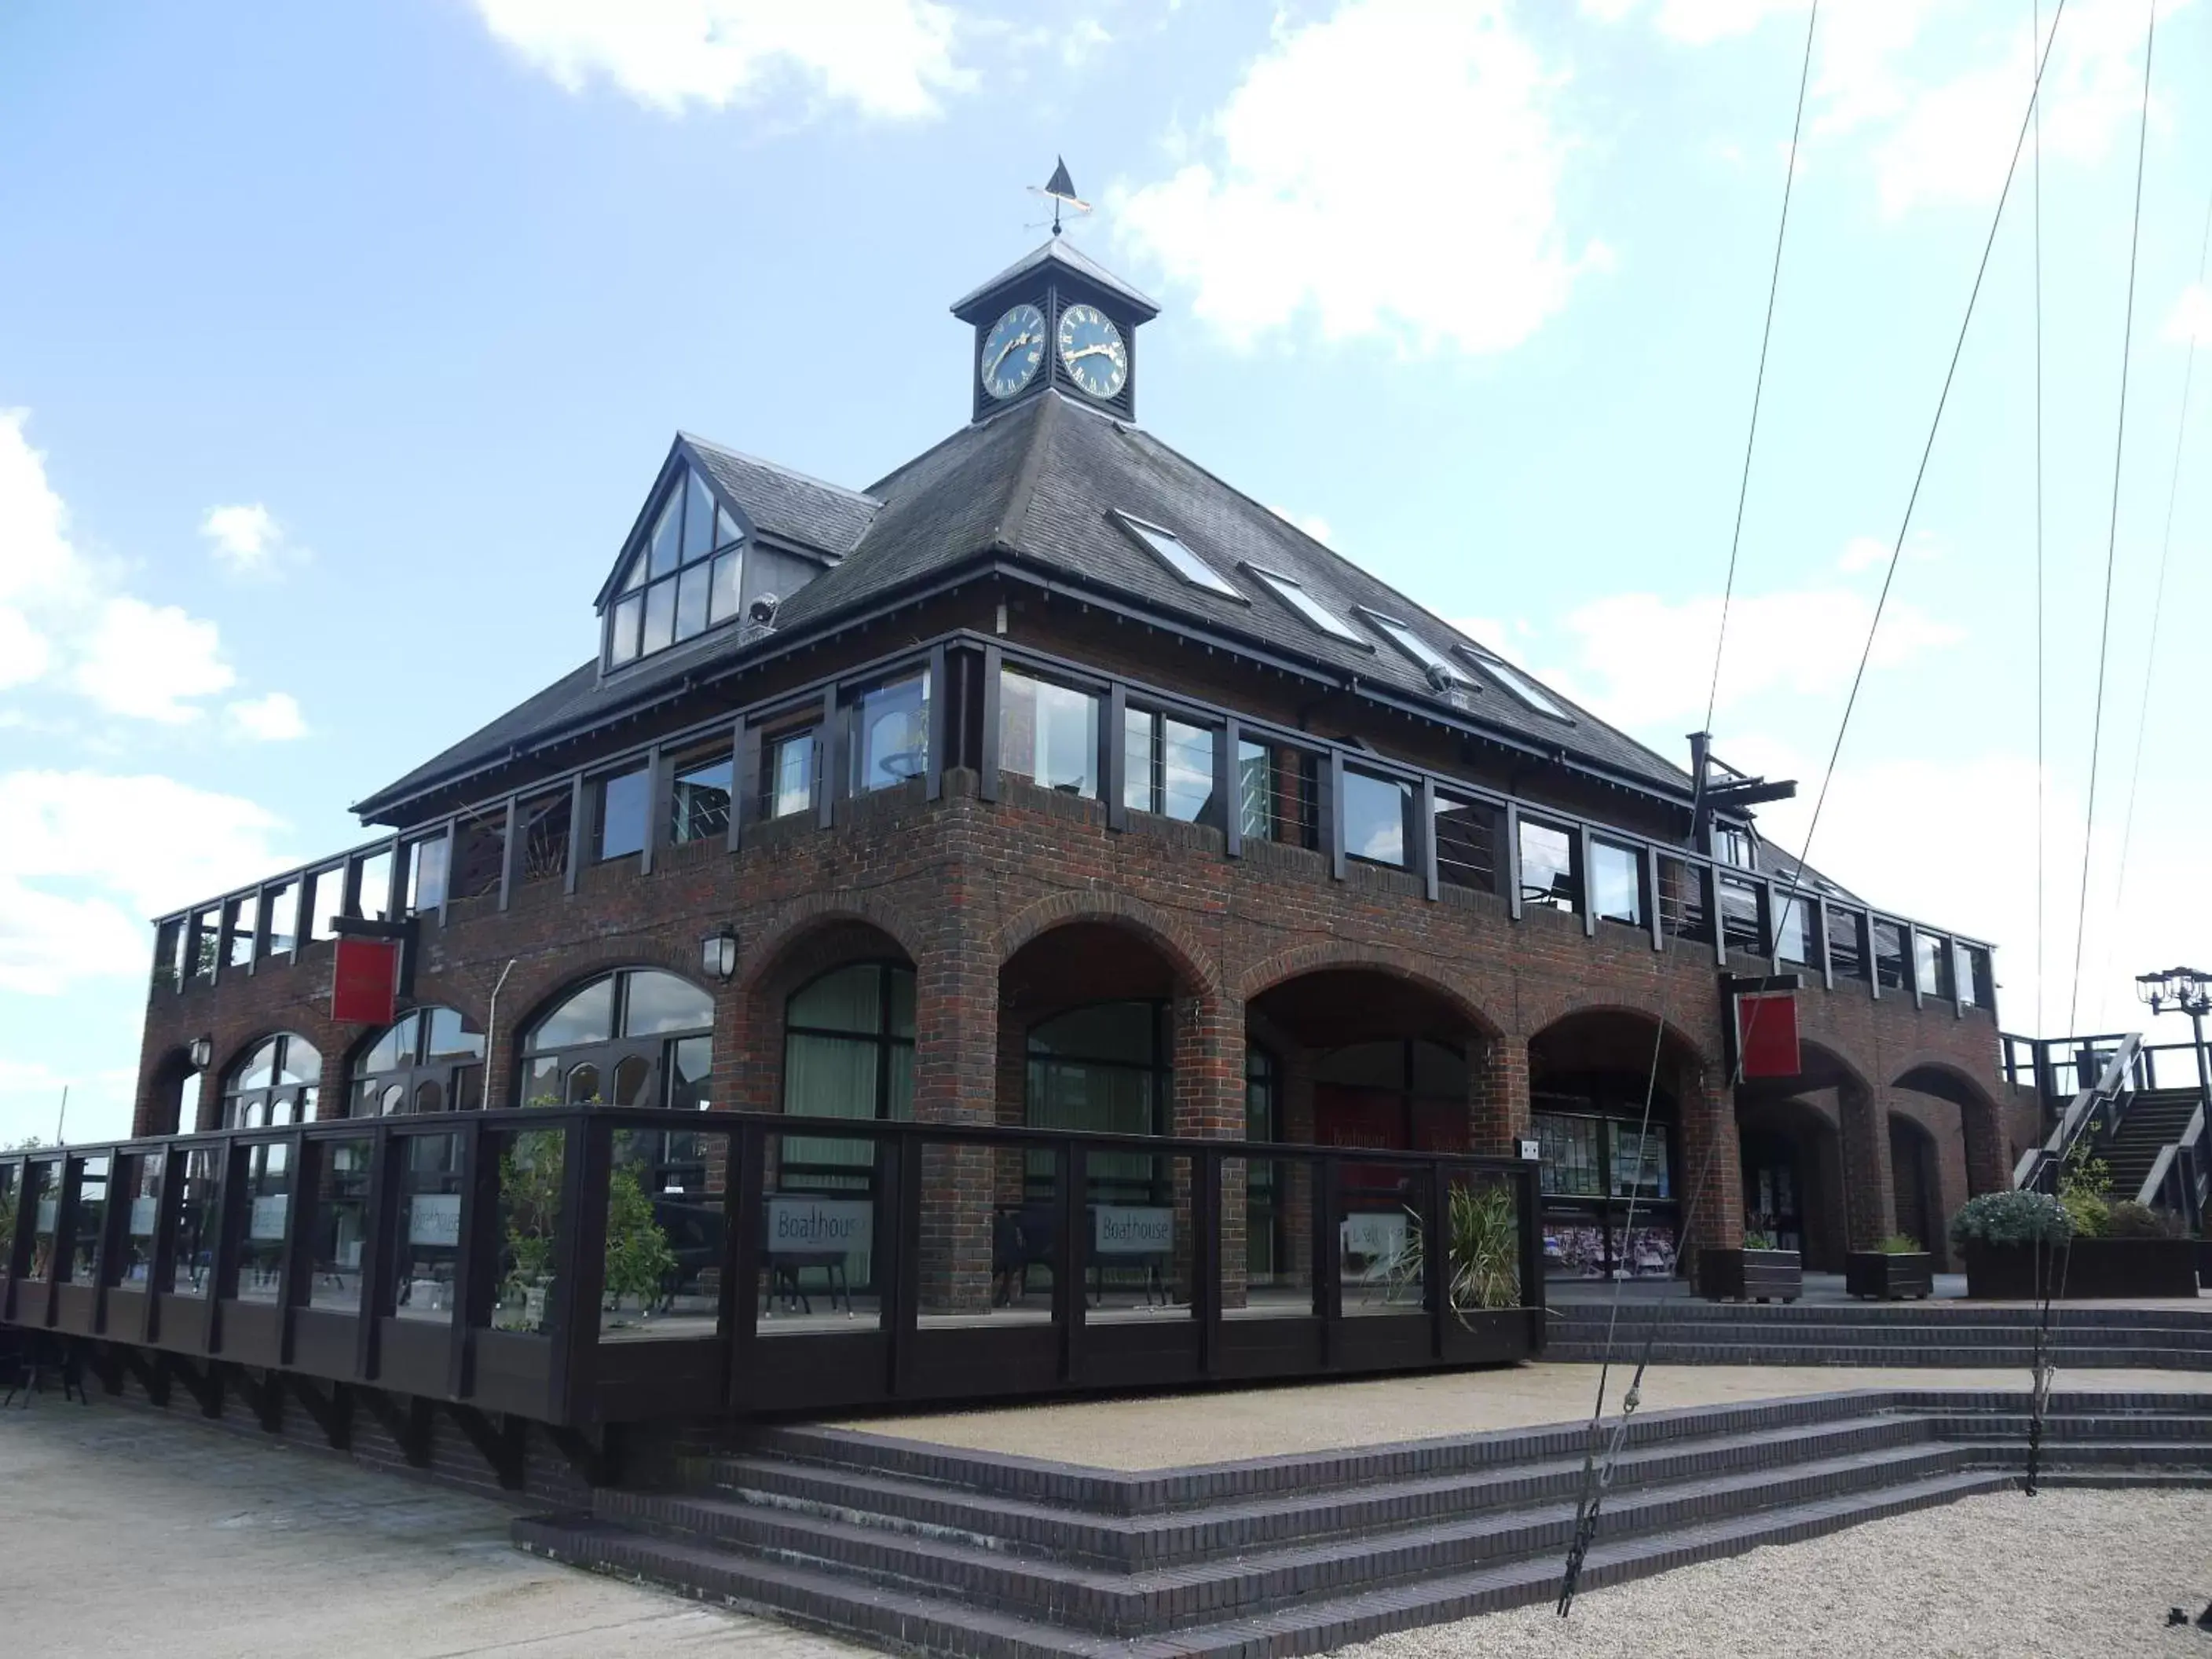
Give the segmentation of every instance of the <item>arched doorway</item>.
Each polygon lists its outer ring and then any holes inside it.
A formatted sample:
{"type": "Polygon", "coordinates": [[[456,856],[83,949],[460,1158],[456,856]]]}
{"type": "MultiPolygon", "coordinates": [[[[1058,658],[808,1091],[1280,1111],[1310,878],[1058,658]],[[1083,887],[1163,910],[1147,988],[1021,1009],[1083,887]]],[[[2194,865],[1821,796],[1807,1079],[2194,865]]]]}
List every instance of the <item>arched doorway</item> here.
{"type": "Polygon", "coordinates": [[[1845,1246],[1842,1217],[1842,1167],[1837,1127],[1831,1115],[1802,1098],[1759,1097],[1744,1100],[1737,1109],[1744,1224],[1747,1238],[1765,1237],[1772,1248],[1800,1251],[1805,1267],[1816,1272],[1842,1272],[1845,1246]]]}
{"type": "Polygon", "coordinates": [[[1939,1158],[1935,1139],[1929,1129],[1904,1113],[1891,1112],[1887,1119],[1896,1231],[1916,1240],[1922,1249],[1936,1255],[1939,1268],[1948,1266],[1939,1158]]]}

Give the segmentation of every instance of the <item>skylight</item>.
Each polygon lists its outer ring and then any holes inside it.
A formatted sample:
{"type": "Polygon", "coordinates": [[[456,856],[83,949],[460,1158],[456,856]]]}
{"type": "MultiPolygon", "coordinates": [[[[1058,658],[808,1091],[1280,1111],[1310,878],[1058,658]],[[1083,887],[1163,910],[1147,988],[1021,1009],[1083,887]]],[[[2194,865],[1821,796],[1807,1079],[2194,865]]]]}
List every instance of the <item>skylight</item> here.
{"type": "Polygon", "coordinates": [[[1482,647],[1464,644],[1459,648],[1514,696],[1534,710],[1571,723],[1575,718],[1572,713],[1528,677],[1482,647]]]}
{"type": "Polygon", "coordinates": [[[1432,684],[1443,686],[1473,687],[1473,678],[1426,643],[1403,622],[1362,606],[1358,613],[1426,672],[1432,684]]]}
{"type": "Polygon", "coordinates": [[[1171,532],[1116,510],[1114,517],[1176,574],[1187,583],[1242,602],[1244,596],[1171,532]]]}
{"type": "Polygon", "coordinates": [[[1371,646],[1345,621],[1319,603],[1296,580],[1249,563],[1243,567],[1261,581],[1279,599],[1316,629],[1342,641],[1371,649],[1371,646]]]}

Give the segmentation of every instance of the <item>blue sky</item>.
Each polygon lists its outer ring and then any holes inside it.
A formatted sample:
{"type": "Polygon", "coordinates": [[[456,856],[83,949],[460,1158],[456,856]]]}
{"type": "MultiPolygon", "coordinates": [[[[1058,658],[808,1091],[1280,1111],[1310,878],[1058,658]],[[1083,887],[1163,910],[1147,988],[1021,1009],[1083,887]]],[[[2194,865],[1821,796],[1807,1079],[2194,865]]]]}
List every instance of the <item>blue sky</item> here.
{"type": "MultiPolygon", "coordinates": [[[[468,0],[192,7],[29,0],[0,17],[0,1140],[46,1133],[67,1081],[75,1134],[125,1125],[154,913],[362,837],[345,806],[591,653],[592,596],[677,428],[862,486],[966,418],[969,336],[945,306],[1042,238],[1034,184],[1060,153],[1098,207],[1078,240],[1164,303],[1144,342],[1139,416],[1164,438],[1675,757],[1703,711],[1806,13],[1773,0],[1592,0],[1567,3],[1060,0],[1050,4],[468,0]]],[[[1996,939],[2008,1029],[2063,1028],[2072,975],[2142,65],[2142,0],[2069,0],[2046,86],[2042,179],[2047,659],[2045,982],[2037,984],[2033,222],[2022,192],[2008,216],[1813,858],[1881,903],[1996,939]]],[[[1716,729],[1735,764],[1814,781],[1825,763],[2027,90],[2031,0],[1836,0],[1822,15],[1716,729]]],[[[2201,838],[2212,789],[2179,756],[2205,718],[2197,655],[2212,601],[2212,367],[2179,422],[2190,337],[2212,337],[2197,261],[2212,180],[2212,5],[2160,6],[2081,1022],[2133,1020],[2130,975],[2212,949],[2201,838]],[[2125,870],[2119,860],[2176,442],[2183,460],[2125,870]]],[[[1794,846],[1805,803],[1765,820],[1794,846]]]]}

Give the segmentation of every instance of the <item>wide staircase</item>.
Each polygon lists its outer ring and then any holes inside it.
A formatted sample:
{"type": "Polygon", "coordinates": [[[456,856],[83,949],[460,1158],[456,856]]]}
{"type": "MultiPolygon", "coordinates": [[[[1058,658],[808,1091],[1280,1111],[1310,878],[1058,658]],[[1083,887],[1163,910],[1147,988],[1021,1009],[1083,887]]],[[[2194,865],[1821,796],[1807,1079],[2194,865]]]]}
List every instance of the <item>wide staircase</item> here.
{"type": "Polygon", "coordinates": [[[2198,1091],[2192,1088],[2135,1091],[2117,1127],[2099,1135],[2094,1150],[2109,1168],[2113,1198],[2132,1200],[2138,1196],[2162,1147],[2180,1140],[2199,1103],[2198,1091]]]}
{"type": "MultiPolygon", "coordinates": [[[[592,1511],[516,1521],[515,1540],[530,1552],[900,1649],[974,1659],[1299,1654],[1554,1596],[1576,1519],[1588,1430],[1574,1424],[1195,1468],[1127,1473],[1015,1458],[838,1430],[787,1426],[666,1448],[650,1481],[599,1492],[592,1511]]],[[[1636,1416],[1581,1581],[1589,1588],[1981,1493],[2018,1487],[2028,1428],[2021,1394],[1866,1392],[1636,1416]]],[[[2204,1394],[2076,1394],[2053,1398],[2045,1444],[2050,1484],[2212,1486],[2212,1384],[2204,1394]]]]}

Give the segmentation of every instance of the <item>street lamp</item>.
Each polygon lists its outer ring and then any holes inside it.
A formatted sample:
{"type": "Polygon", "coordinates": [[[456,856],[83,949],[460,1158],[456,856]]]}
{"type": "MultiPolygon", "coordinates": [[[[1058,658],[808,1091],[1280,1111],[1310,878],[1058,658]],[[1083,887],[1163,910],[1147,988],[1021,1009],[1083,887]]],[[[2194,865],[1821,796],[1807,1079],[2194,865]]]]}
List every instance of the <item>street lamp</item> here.
{"type": "Polygon", "coordinates": [[[2191,1021],[2201,1096],[2209,1114],[2212,1114],[2212,1072],[2209,1072],[2203,1019],[2212,1009],[2212,975],[2191,968],[2178,967],[2136,976],[2138,998],[2150,1008],[2154,1015],[2169,1009],[2187,1014],[2191,1021]]]}
{"type": "Polygon", "coordinates": [[[734,929],[726,926],[717,933],[703,939],[702,942],[702,965],[705,975],[719,982],[726,984],[735,975],[738,959],[738,939],[734,929]]]}

